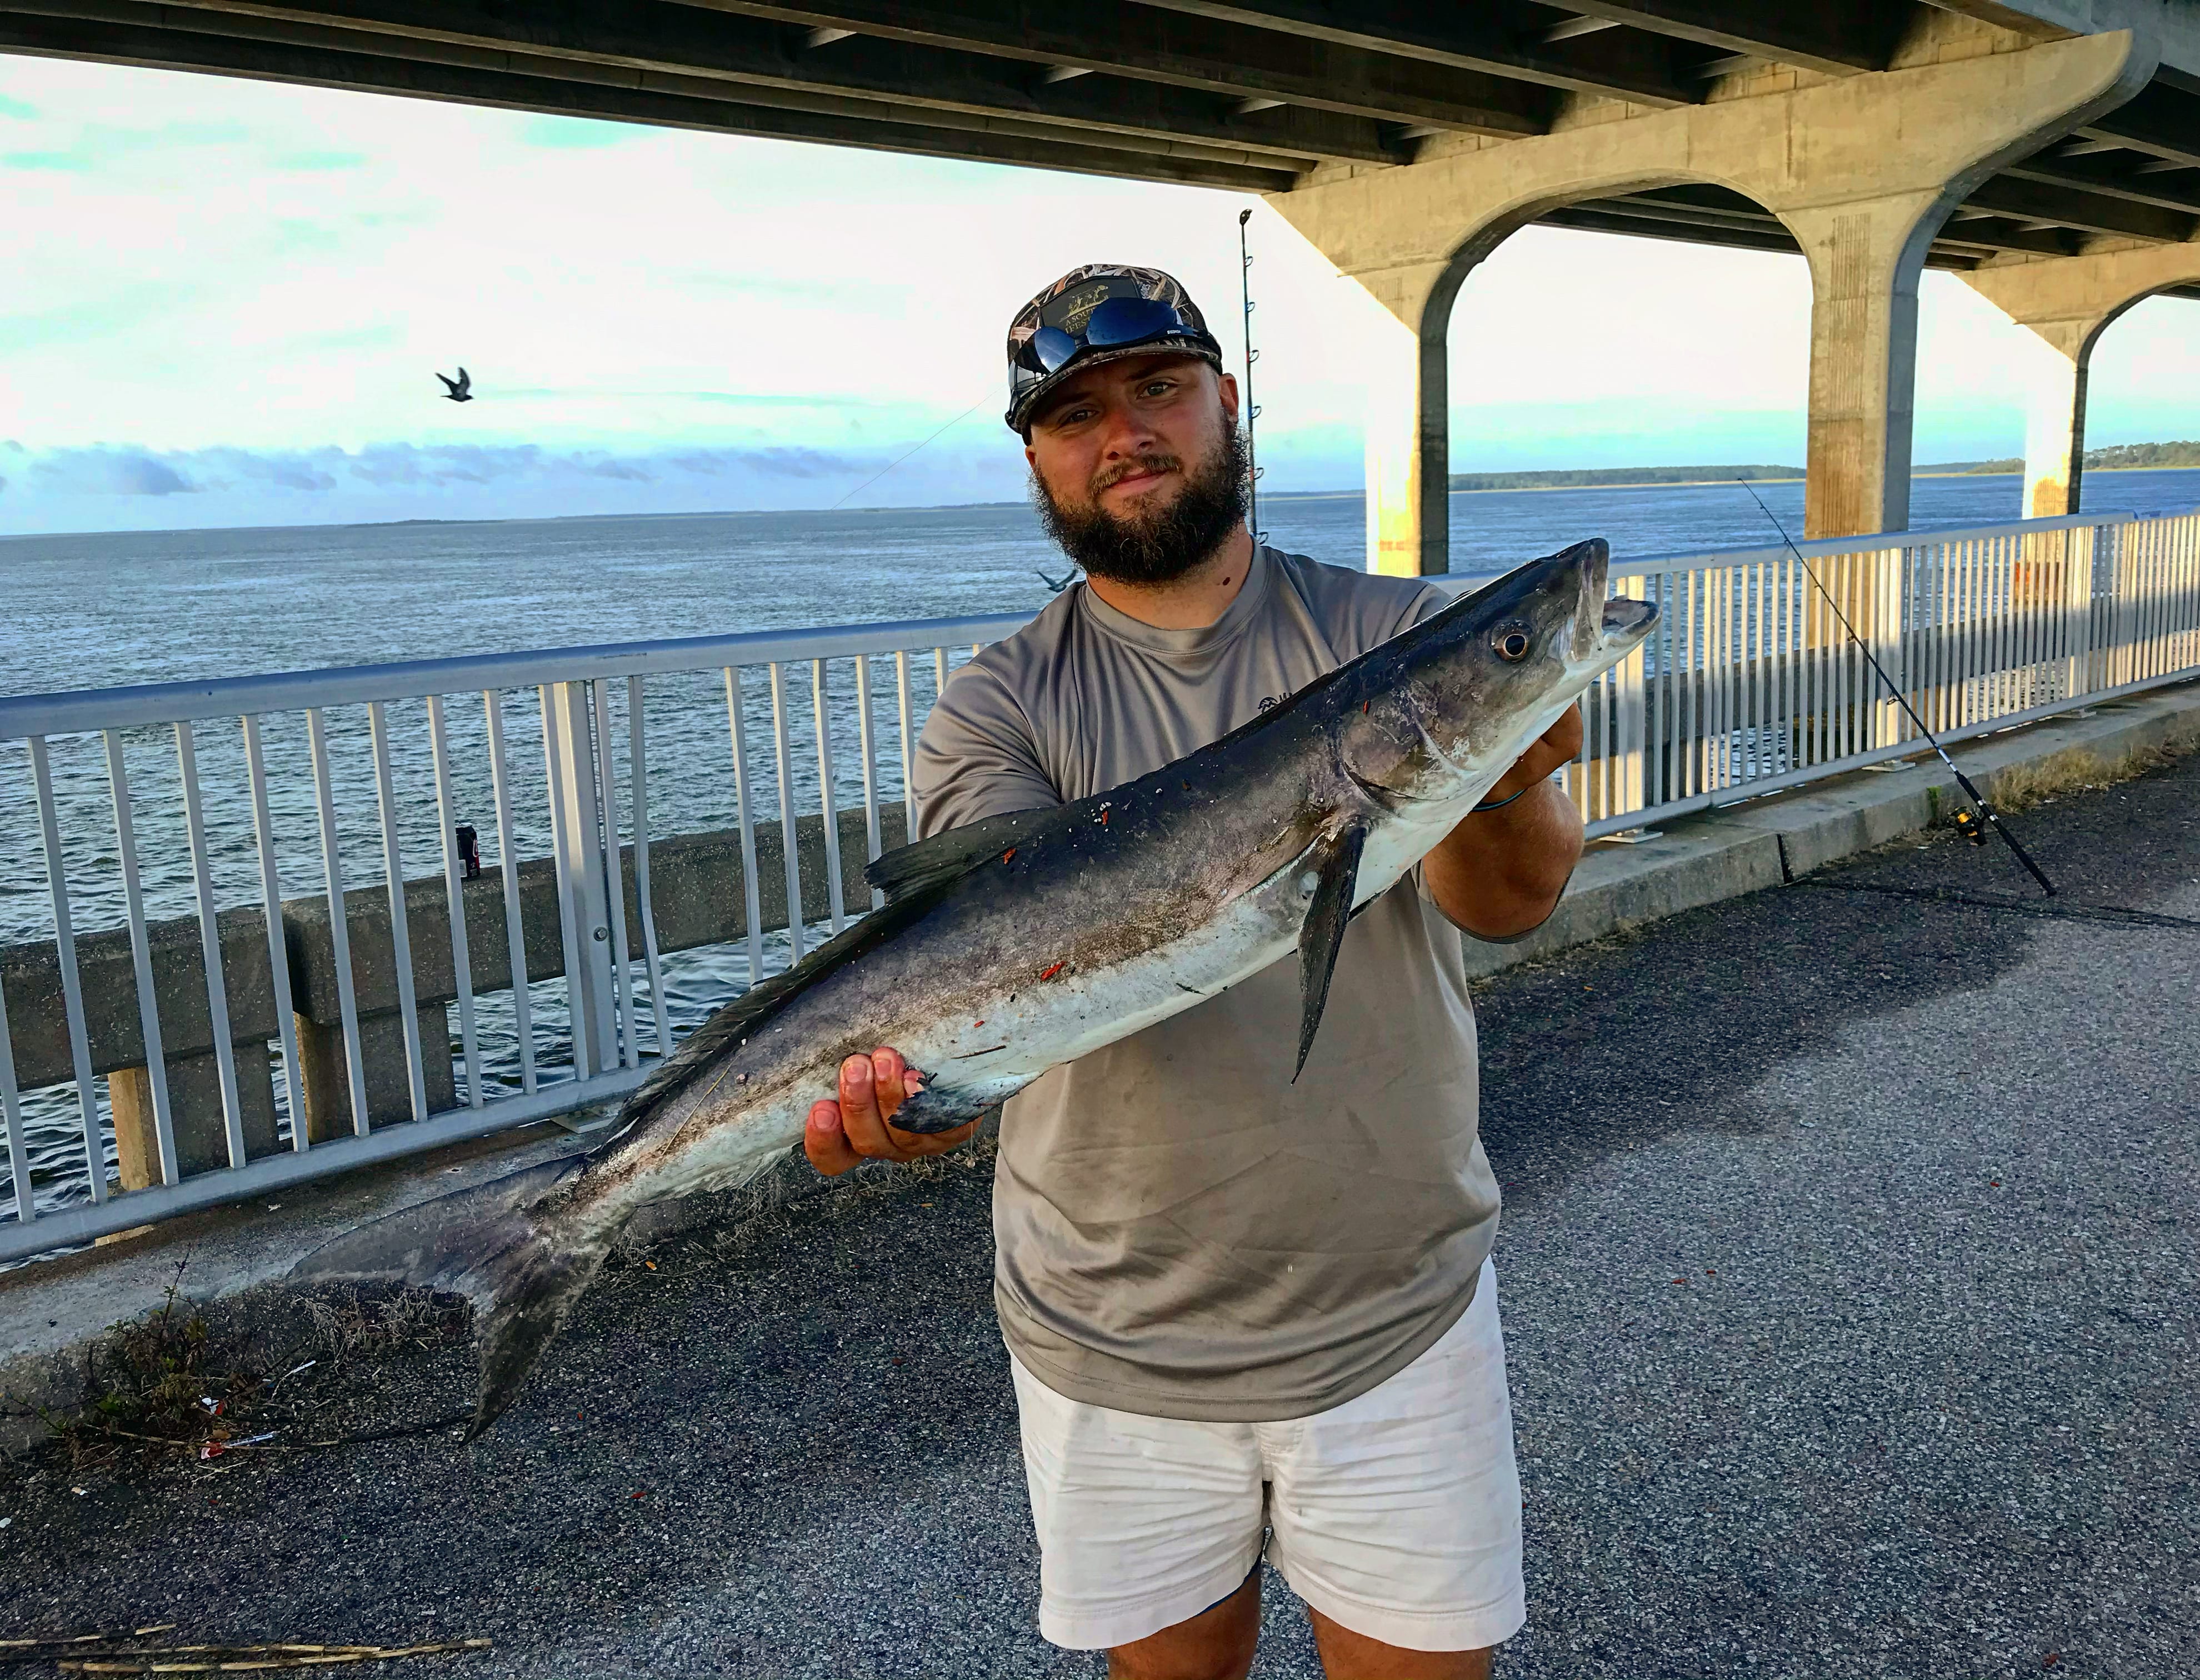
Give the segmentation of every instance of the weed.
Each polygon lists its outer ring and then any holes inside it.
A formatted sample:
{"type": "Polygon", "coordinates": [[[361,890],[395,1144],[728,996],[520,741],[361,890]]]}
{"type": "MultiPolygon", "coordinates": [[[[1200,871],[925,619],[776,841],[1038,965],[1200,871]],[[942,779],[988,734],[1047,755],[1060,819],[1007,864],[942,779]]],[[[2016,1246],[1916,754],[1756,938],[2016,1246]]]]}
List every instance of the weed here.
{"type": "Polygon", "coordinates": [[[2019,812],[2063,795],[2113,786],[2167,767],[2200,746],[2200,734],[2177,735],[2156,746],[2134,747],[2110,759],[2082,748],[2071,748],[2040,760],[2014,764],[1994,777],[1990,794],[1998,810],[2019,812]]]}
{"type": "Polygon", "coordinates": [[[120,1322],[86,1355],[88,1390],[95,1397],[73,1418],[44,1413],[44,1419],[78,1466],[109,1463],[133,1450],[147,1453],[192,1449],[225,1435],[262,1386],[263,1373],[231,1339],[214,1334],[203,1312],[181,1291],[188,1261],[180,1261],[165,1289],[162,1307],[142,1320],[120,1322]]]}
{"type": "Polygon", "coordinates": [[[132,1457],[149,1461],[218,1456],[232,1443],[252,1444],[319,1416],[328,1396],[307,1392],[355,1355],[372,1361],[417,1350],[430,1352],[465,1338],[470,1319],[464,1302],[418,1291],[348,1290],[322,1297],[301,1297],[284,1331],[255,1337],[224,1327],[182,1291],[187,1262],[178,1262],[160,1308],[142,1320],[118,1323],[86,1354],[86,1402],[73,1415],[40,1411],[56,1443],[79,1468],[109,1466],[132,1457]]]}

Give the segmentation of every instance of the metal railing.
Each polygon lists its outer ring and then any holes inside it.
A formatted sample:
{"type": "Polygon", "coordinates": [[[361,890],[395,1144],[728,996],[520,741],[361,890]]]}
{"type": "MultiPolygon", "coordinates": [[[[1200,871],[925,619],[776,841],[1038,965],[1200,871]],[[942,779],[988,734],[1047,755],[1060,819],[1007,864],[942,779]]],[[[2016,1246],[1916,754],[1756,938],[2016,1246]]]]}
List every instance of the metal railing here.
{"type": "MultiPolygon", "coordinates": [[[[858,863],[914,830],[910,758],[927,708],[961,659],[1028,621],[1006,615],[559,650],[0,700],[0,1088],[15,1209],[0,1225],[0,1259],[14,1258],[446,1142],[584,1111],[633,1089],[649,1062],[716,1005],[868,908],[858,863]]],[[[1612,584],[1665,610],[1659,635],[1586,696],[1587,741],[1565,783],[1598,836],[1915,752],[1914,733],[1824,606],[1805,560],[1930,724],[1952,740],[2200,671],[2200,515],[2058,520],[1898,537],[1615,563],[1612,584]]]]}
{"type": "Polygon", "coordinates": [[[1585,747],[1565,779],[1594,839],[1913,753],[1923,744],[1908,713],[1880,682],[1860,642],[1896,682],[1924,724],[1943,740],[1960,740],[2200,671],[2200,513],[2162,517],[2065,518],[1967,529],[1613,564],[1612,589],[1659,606],[1663,620],[1650,645],[1599,679],[1585,698],[1585,747]]]}

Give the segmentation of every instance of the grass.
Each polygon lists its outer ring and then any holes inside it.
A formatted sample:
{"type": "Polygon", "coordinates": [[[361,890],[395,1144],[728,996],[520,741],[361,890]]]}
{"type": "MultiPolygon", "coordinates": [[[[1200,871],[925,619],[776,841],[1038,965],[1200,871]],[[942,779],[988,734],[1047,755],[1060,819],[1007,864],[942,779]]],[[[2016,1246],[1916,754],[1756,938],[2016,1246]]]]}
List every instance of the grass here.
{"type": "Polygon", "coordinates": [[[2109,758],[2084,747],[2072,747],[2039,760],[2014,764],[1995,776],[1988,793],[1997,810],[2016,813],[2069,794],[2096,790],[2127,781],[2172,764],[2200,747],[2200,729],[2185,730],[2156,745],[2136,747],[2109,758]]]}

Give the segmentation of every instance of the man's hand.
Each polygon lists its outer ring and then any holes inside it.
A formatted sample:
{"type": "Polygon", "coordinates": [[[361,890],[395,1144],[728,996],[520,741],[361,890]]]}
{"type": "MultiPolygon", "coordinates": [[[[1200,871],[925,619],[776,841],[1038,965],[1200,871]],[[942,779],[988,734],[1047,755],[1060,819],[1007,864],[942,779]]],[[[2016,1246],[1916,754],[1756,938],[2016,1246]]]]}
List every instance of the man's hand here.
{"type": "Polygon", "coordinates": [[[890,1125],[892,1115],[922,1088],[922,1075],[909,1068],[899,1051],[881,1046],[869,1056],[850,1056],[840,1068],[837,1101],[825,1098],[813,1103],[808,1117],[804,1142],[805,1153],[816,1171],[829,1176],[839,1176],[865,1158],[883,1158],[904,1163],[950,1150],[968,1140],[976,1129],[976,1121],[943,1133],[926,1134],[904,1132],[890,1125]]]}
{"type": "Polygon", "coordinates": [[[1431,896],[1449,919],[1469,933],[1485,939],[1508,939],[1532,930],[1550,916],[1583,849],[1582,819],[1571,799],[1547,777],[1579,752],[1584,734],[1578,706],[1569,709],[1485,794],[1485,805],[1510,799],[1510,804],[1471,814],[1426,857],[1423,875],[1431,896]]]}
{"type": "Polygon", "coordinates": [[[1584,739],[1584,723],[1578,704],[1564,713],[1526,752],[1484,797],[1485,804],[1502,799],[1549,776],[1579,753],[1584,739]]]}

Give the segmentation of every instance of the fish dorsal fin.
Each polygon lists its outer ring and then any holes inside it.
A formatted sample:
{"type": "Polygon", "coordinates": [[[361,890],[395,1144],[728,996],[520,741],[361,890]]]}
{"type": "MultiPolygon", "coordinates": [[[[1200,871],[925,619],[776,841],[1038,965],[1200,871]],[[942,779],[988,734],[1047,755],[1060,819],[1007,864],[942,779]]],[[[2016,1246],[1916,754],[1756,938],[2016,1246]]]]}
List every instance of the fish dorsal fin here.
{"type": "Polygon", "coordinates": [[[1324,844],[1305,860],[1316,876],[1300,942],[1302,1004],[1302,1027],[1294,1083],[1303,1068],[1322,1017],[1336,961],[1352,912],[1358,870],[1368,832],[1366,825],[1355,822],[1324,844]]]}
{"type": "Polygon", "coordinates": [[[866,883],[885,893],[890,904],[907,895],[945,886],[980,865],[1004,854],[1059,811],[1059,807],[999,815],[939,834],[883,854],[866,867],[866,883]]]}
{"type": "Polygon", "coordinates": [[[657,1067],[625,1103],[609,1138],[612,1142],[628,1133],[685,1089],[695,1072],[762,1030],[810,986],[894,937],[929,912],[941,895],[937,891],[910,893],[864,916],[784,973],[757,984],[716,1011],[657,1067]]]}

